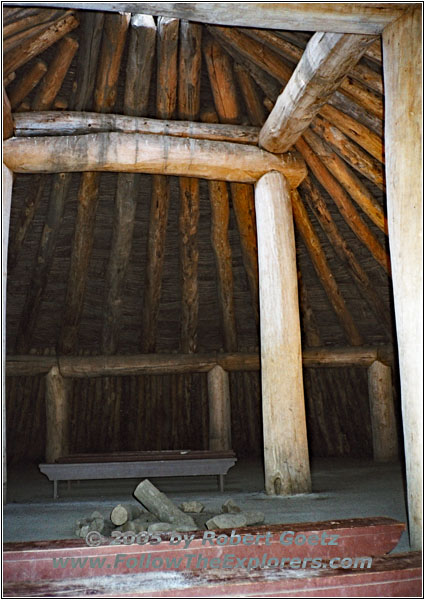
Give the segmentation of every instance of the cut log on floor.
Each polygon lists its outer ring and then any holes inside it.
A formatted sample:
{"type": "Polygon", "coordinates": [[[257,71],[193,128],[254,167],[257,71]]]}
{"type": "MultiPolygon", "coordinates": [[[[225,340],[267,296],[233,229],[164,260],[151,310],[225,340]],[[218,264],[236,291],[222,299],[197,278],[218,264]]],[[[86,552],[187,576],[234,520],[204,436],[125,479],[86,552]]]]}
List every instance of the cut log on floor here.
{"type": "Polygon", "coordinates": [[[193,526],[193,529],[196,530],[196,525],[192,518],[178,509],[168,498],[165,494],[161,493],[147,478],[136,487],[134,492],[134,496],[145,508],[156,516],[163,522],[168,522],[174,525],[184,525],[193,526]]]}
{"type": "Polygon", "coordinates": [[[117,526],[122,525],[128,521],[131,521],[138,518],[141,515],[142,511],[139,507],[133,505],[125,504],[119,504],[113,508],[110,516],[112,523],[117,526]]]}

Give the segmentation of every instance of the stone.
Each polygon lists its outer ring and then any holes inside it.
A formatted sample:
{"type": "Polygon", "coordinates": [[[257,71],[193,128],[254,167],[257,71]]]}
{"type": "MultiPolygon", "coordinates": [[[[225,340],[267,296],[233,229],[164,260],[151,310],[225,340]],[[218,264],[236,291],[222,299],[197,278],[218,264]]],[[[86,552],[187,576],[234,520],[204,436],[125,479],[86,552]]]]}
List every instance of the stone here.
{"type": "Polygon", "coordinates": [[[264,523],[265,517],[264,513],[260,511],[243,511],[245,512],[239,513],[246,517],[248,527],[250,525],[260,524],[264,523]]]}
{"type": "Polygon", "coordinates": [[[149,525],[147,530],[149,533],[162,532],[171,532],[175,530],[175,526],[170,523],[164,522],[157,522],[149,525]]]}
{"type": "Polygon", "coordinates": [[[227,499],[222,506],[222,512],[225,513],[231,513],[233,514],[242,512],[240,507],[235,503],[233,499],[227,499]]]}
{"type": "Polygon", "coordinates": [[[213,517],[206,522],[206,526],[209,530],[216,529],[222,529],[238,527],[242,527],[247,525],[247,521],[246,517],[243,513],[239,513],[235,514],[227,513],[229,514],[223,514],[217,515],[213,517]]]}
{"type": "Polygon", "coordinates": [[[204,509],[205,508],[203,504],[197,501],[191,501],[187,502],[183,502],[183,503],[179,505],[179,507],[183,512],[188,513],[201,513],[204,509]]]}

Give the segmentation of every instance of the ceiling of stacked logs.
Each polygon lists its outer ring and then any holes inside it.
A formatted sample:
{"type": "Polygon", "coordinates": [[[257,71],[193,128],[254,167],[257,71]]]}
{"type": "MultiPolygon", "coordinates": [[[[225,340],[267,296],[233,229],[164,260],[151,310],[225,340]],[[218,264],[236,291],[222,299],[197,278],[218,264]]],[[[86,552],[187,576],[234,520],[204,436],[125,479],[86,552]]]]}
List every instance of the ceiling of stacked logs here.
{"type": "MultiPolygon", "coordinates": [[[[291,197],[295,228],[303,352],[307,358],[312,349],[390,345],[393,340],[390,269],[386,229],[383,133],[384,105],[380,38],[376,36],[354,51],[364,56],[338,79],[338,86],[300,137],[296,113],[282,132],[260,131],[302,57],[313,32],[219,26],[148,15],[13,6],[4,8],[4,105],[10,116],[6,137],[14,136],[19,152],[19,138],[33,137],[34,149],[28,156],[29,173],[33,157],[44,152],[44,172],[15,176],[9,242],[7,298],[7,354],[78,356],[148,354],[237,353],[259,355],[258,262],[253,184],[262,168],[258,144],[271,152],[277,168],[298,184],[300,169],[308,173],[291,197]],[[139,132],[148,143],[139,153],[175,159],[189,153],[187,177],[155,174],[155,164],[144,173],[114,173],[113,156],[124,160],[128,149],[118,133],[139,132]],[[238,154],[222,155],[222,179],[214,180],[196,160],[204,150],[203,139],[252,147],[251,163],[240,166],[238,154]],[[68,136],[93,134],[81,152],[81,173],[59,172],[68,136]],[[96,150],[110,166],[109,173],[90,170],[89,156],[96,150]],[[226,172],[242,168],[255,174],[245,183],[230,183],[226,172]],[[89,146],[96,135],[104,136],[101,149],[89,146]]],[[[192,422],[197,426],[196,443],[200,449],[207,440],[205,382],[171,377],[143,383],[135,376],[110,392],[111,380],[99,392],[94,381],[78,392],[84,399],[84,408],[74,407],[73,419],[98,422],[103,409],[95,406],[102,398],[111,414],[100,443],[93,432],[76,430],[72,444],[81,451],[101,446],[109,435],[118,450],[120,433],[129,426],[138,437],[144,432],[146,449],[184,447],[192,422]],[[153,418],[140,427],[116,398],[149,396],[162,416],[171,413],[170,428],[159,434],[153,418]],[[172,402],[179,394],[189,398],[183,410],[172,402]],[[159,407],[161,399],[170,398],[168,405],[159,407]],[[120,412],[121,426],[114,419],[120,412]]],[[[367,384],[355,369],[351,372],[311,373],[305,383],[315,447],[325,453],[361,453],[370,434],[366,401],[360,400],[367,384]],[[350,413],[350,407],[362,401],[366,416],[350,413]],[[353,423],[342,424],[349,413],[353,423]]],[[[237,446],[261,446],[260,386],[257,372],[232,374],[232,426],[237,446]],[[246,413],[247,427],[235,415],[246,413]]],[[[44,396],[39,380],[12,377],[7,399],[22,407],[30,388],[34,405],[44,396]]],[[[7,423],[21,439],[27,429],[12,408],[7,423]]]]}

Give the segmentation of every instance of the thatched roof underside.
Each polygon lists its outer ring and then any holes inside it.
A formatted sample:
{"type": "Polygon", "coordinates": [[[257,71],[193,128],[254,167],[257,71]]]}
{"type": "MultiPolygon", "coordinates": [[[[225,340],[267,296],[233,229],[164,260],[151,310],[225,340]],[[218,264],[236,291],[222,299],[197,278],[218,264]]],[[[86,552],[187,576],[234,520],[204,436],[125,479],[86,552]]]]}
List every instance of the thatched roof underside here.
{"type": "MultiPolygon", "coordinates": [[[[359,454],[370,452],[370,430],[367,413],[367,392],[365,375],[354,369],[324,370],[305,386],[313,407],[315,395],[330,404],[322,407],[322,420],[327,412],[333,415],[324,426],[311,408],[309,412],[312,447],[317,454],[359,454]],[[335,443],[329,441],[332,427],[339,429],[341,435],[335,443]],[[352,418],[361,406],[364,416],[352,418]]],[[[14,184],[9,243],[14,244],[22,214],[44,178],[45,186],[25,236],[18,248],[15,264],[10,265],[7,288],[7,353],[17,353],[17,338],[25,300],[29,290],[51,193],[52,176],[17,175],[14,184]]],[[[76,354],[99,354],[106,299],[106,276],[110,255],[117,175],[103,173],[100,178],[100,188],[92,252],[90,258],[76,354]]],[[[77,212],[77,198],[81,175],[74,173],[68,193],[63,218],[28,351],[39,353],[57,351],[60,336],[77,212]]],[[[121,308],[117,354],[141,353],[143,299],[146,271],[146,255],[153,176],[137,175],[137,205],[130,257],[121,292],[121,308]]],[[[207,182],[200,181],[200,213],[197,237],[199,253],[198,277],[199,309],[196,352],[225,351],[218,295],[217,271],[211,239],[211,206],[207,182]]],[[[179,185],[177,177],[170,177],[171,190],[155,352],[180,353],[181,297],[181,272],[179,254],[179,185]]],[[[372,310],[346,263],[341,260],[308,203],[301,187],[300,193],[337,285],[365,345],[391,344],[394,339],[391,325],[372,310]]],[[[250,72],[249,60],[223,39],[221,29],[234,30],[247,42],[254,40],[287,69],[293,69],[312,32],[273,31],[271,38],[260,40],[258,31],[202,25],[202,44],[213,38],[230,61],[234,72],[241,65],[253,76],[255,70],[280,89],[286,83],[256,63],[250,72]],[[280,39],[286,43],[288,54],[273,46],[280,39]]],[[[378,43],[359,62],[365,74],[363,81],[353,80],[365,93],[358,98],[337,92],[334,106],[378,137],[382,136],[383,114],[377,116],[384,97],[377,90],[383,83],[378,43]]],[[[322,346],[348,346],[349,342],[314,267],[310,253],[296,228],[297,261],[322,346]]],[[[251,295],[242,257],[240,237],[230,198],[229,240],[231,248],[237,340],[237,351],[258,351],[259,341],[251,295]]],[[[361,242],[344,219],[334,200],[309,167],[309,175],[324,201],[344,241],[372,283],[374,290],[392,315],[390,278],[367,247],[361,242]]],[[[233,417],[235,444],[240,451],[249,444],[258,451],[261,446],[261,425],[258,374],[242,375],[232,379],[235,410],[244,411],[244,398],[249,396],[247,418],[252,425],[245,427],[235,413],[233,417]]],[[[54,110],[72,109],[72,86],[81,79],[82,51],[87,48],[81,37],[90,12],[74,11],[80,25],[67,34],[80,42],[58,93],[50,108],[54,110]]],[[[343,159],[345,165],[360,182],[379,209],[385,212],[385,191],[350,162],[338,146],[333,146],[322,137],[327,149],[343,159]]],[[[206,390],[193,389],[189,410],[198,429],[196,447],[202,447],[207,441],[206,390]],[[202,399],[201,416],[196,417],[195,396],[202,399]]],[[[42,59],[49,68],[62,42],[58,41],[17,69],[6,90],[11,96],[38,60],[42,59]]],[[[188,414],[180,437],[166,429],[164,435],[145,437],[142,446],[151,449],[155,447],[183,447],[190,442],[188,414]]],[[[80,432],[73,436],[74,447],[81,451],[107,448],[111,429],[95,436],[86,426],[86,437],[80,432]]],[[[128,52],[129,29],[121,63],[115,105],[107,112],[124,114],[124,86],[128,52]]],[[[201,69],[201,114],[215,106],[204,54],[201,69]]],[[[239,107],[238,124],[254,124],[239,78],[234,77],[239,107]]],[[[387,237],[351,197],[356,211],[379,244],[388,251],[387,237]]],[[[96,396],[94,383],[82,394],[93,409],[91,415],[76,406],[73,418],[98,422],[94,410],[96,396]]],[[[27,454],[41,455],[42,410],[39,383],[34,398],[39,424],[37,437],[27,454]]],[[[150,85],[148,110],[144,116],[159,118],[156,108],[157,72],[155,56],[150,85]]],[[[24,383],[15,381],[7,401],[17,403],[23,409],[28,399],[24,383]]],[[[5,7],[4,26],[48,9],[26,9],[32,14],[5,7]]],[[[14,111],[31,111],[42,80],[14,107],[14,111]]],[[[263,86],[252,77],[253,85],[265,119],[271,107],[263,86]]],[[[134,394],[140,378],[133,377],[124,384],[129,403],[142,402],[142,395],[134,394]]],[[[8,424],[21,441],[28,428],[12,413],[8,424]]],[[[382,172],[383,165],[366,150],[347,136],[348,140],[382,172]]],[[[161,391],[162,415],[167,421],[168,392],[161,391]]],[[[127,413],[121,417],[121,437],[131,418],[127,413]]],[[[83,108],[87,111],[94,111],[93,93],[83,108]]],[[[51,19],[57,19],[65,11],[52,11],[51,19]]],[[[125,449],[119,442],[119,433],[115,432],[117,449],[125,449]]],[[[169,379],[163,377],[165,389],[172,387],[169,379]]],[[[143,437],[143,425],[137,432],[143,437]]],[[[174,417],[182,411],[174,409],[174,417]]],[[[170,118],[178,119],[176,111],[170,118]]]]}

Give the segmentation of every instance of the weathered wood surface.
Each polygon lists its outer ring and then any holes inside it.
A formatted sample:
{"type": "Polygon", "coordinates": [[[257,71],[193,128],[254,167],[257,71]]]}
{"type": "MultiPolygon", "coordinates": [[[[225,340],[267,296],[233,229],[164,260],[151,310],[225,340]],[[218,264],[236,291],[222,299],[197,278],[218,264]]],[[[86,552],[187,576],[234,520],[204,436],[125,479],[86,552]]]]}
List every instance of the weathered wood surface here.
{"type": "Polygon", "coordinates": [[[363,211],[376,226],[382,231],[387,234],[387,220],[382,207],[361,181],[356,176],[350,169],[346,163],[319,137],[309,129],[304,132],[303,136],[305,140],[327,168],[342,185],[363,211]]]}
{"type": "Polygon", "coordinates": [[[146,270],[143,297],[142,320],[141,350],[146,353],[155,351],[157,325],[161,294],[163,266],[165,249],[166,230],[168,219],[169,195],[169,182],[165,176],[155,176],[152,180],[152,194],[149,221],[147,248],[146,270]]]}
{"type": "Polygon", "coordinates": [[[334,201],[347,224],[360,241],[366,246],[376,260],[389,276],[391,272],[390,259],[385,249],[364,221],[352,203],[348,195],[340,184],[330,173],[323,164],[318,156],[306,142],[302,137],[296,142],[296,148],[300,151],[314,175],[329,194],[334,201]]]}
{"type": "Polygon", "coordinates": [[[34,172],[111,171],[121,171],[133,173],[142,172],[154,174],[166,174],[220,180],[254,183],[262,175],[272,170],[280,172],[287,178],[291,187],[296,187],[306,176],[306,167],[299,153],[291,152],[281,155],[275,155],[252,146],[204,140],[180,139],[164,136],[112,133],[100,133],[81,136],[27,138],[11,138],[4,143],[4,163],[15,172],[29,173],[34,172]]]}
{"type": "Polygon", "coordinates": [[[368,379],[369,399],[373,440],[373,455],[375,461],[386,462],[396,461],[398,458],[398,438],[397,425],[393,395],[393,388],[391,368],[376,360],[368,369],[368,379]]]}
{"type": "Polygon", "coordinates": [[[249,285],[255,320],[257,327],[259,324],[259,294],[258,271],[258,257],[254,191],[252,185],[247,184],[231,183],[231,188],[232,204],[238,228],[242,254],[242,258],[249,285]]]}
{"type": "Polygon", "coordinates": [[[348,308],[342,296],[328,263],[319,239],[310,220],[304,205],[298,192],[294,191],[292,194],[292,208],[296,227],[300,234],[307,249],[318,277],[328,297],[329,301],[337,316],[348,340],[351,345],[355,346],[359,346],[363,344],[363,339],[348,308]]]}
{"type": "Polygon", "coordinates": [[[136,14],[132,16],[130,24],[130,38],[126,70],[126,74],[124,98],[124,113],[127,115],[144,115],[147,111],[151,78],[155,55],[156,35],[156,26],[152,17],[147,15],[140,14],[136,14]]]}
{"type": "Polygon", "coordinates": [[[311,488],[303,388],[301,344],[294,231],[289,187],[281,174],[273,172],[261,178],[256,185],[255,198],[258,244],[259,278],[261,322],[261,356],[265,481],[265,493],[281,495],[308,492],[311,488]]]}
{"type": "Polygon", "coordinates": [[[380,162],[384,163],[384,147],[382,137],[373,132],[350,116],[338,110],[334,107],[327,104],[320,109],[320,114],[324,117],[365,150],[380,162]]]}
{"type": "Polygon", "coordinates": [[[9,101],[8,95],[3,84],[3,140],[10,138],[14,135],[14,119],[12,115],[11,108],[10,99],[9,101]]]}
{"type": "Polygon", "coordinates": [[[81,175],[80,185],[77,198],[78,206],[68,279],[68,283],[65,300],[59,344],[60,352],[64,354],[70,354],[76,351],[78,342],[78,333],[83,307],[88,268],[93,244],[95,223],[98,201],[99,173],[88,172],[81,175]]]}
{"type": "Polygon", "coordinates": [[[3,66],[4,76],[24,65],[30,60],[48,48],[78,26],[79,22],[71,11],[64,16],[52,23],[49,27],[39,34],[20,44],[11,49],[5,56],[3,66]]]}
{"type": "MultiPolygon", "coordinates": [[[[6,376],[27,376],[47,373],[53,366],[58,365],[63,376],[79,378],[109,376],[198,372],[207,372],[217,364],[227,371],[255,371],[260,369],[260,358],[258,354],[242,353],[185,354],[156,354],[101,356],[60,356],[8,355],[6,359],[6,376]]],[[[386,364],[392,364],[392,350],[390,346],[367,347],[358,347],[305,349],[302,354],[303,366],[308,367],[341,367],[354,365],[367,367],[377,360],[386,364]]]]}
{"type": "Polygon", "coordinates": [[[48,179],[43,175],[38,175],[34,180],[30,192],[26,198],[18,219],[18,224],[13,236],[10,237],[8,256],[8,263],[10,271],[12,271],[16,265],[21,248],[33,219],[34,215],[39,207],[48,179]]]}
{"type": "Polygon", "coordinates": [[[43,10],[39,10],[33,14],[24,15],[20,18],[17,19],[12,22],[8,23],[3,26],[3,39],[5,40],[13,36],[22,31],[26,31],[34,26],[51,20],[59,15],[59,12],[63,13],[63,11],[57,11],[56,9],[49,10],[45,9],[43,10]]]}
{"type": "Polygon", "coordinates": [[[135,497],[147,510],[151,512],[162,522],[166,522],[174,524],[183,525],[181,524],[192,526],[195,531],[197,527],[191,516],[183,512],[175,506],[167,496],[159,491],[147,478],[136,487],[134,494],[135,497]]]}
{"type": "Polygon", "coordinates": [[[113,109],[116,100],[118,79],[122,55],[124,48],[127,32],[130,22],[131,15],[128,13],[122,13],[118,14],[109,14],[105,16],[103,30],[103,34],[97,69],[97,74],[94,98],[94,108],[96,112],[109,112],[113,109]]]}
{"type": "Polygon", "coordinates": [[[215,107],[220,121],[227,123],[237,123],[239,119],[239,107],[231,62],[229,56],[215,40],[209,36],[204,38],[203,46],[204,56],[209,77],[214,100],[215,107]]]}
{"type": "Polygon", "coordinates": [[[176,137],[202,139],[214,141],[224,141],[254,145],[258,144],[259,127],[244,125],[228,125],[211,122],[204,122],[164,120],[141,117],[132,117],[124,115],[103,114],[87,112],[45,111],[43,112],[21,112],[14,115],[16,126],[15,135],[19,137],[36,136],[42,136],[79,135],[91,133],[113,132],[164,135],[176,137]]]}
{"type": "Polygon", "coordinates": [[[224,351],[233,351],[237,349],[237,336],[233,289],[232,254],[228,234],[229,218],[230,214],[229,199],[229,194],[226,182],[212,181],[209,184],[209,192],[211,208],[211,240],[216,263],[218,290],[219,306],[221,314],[221,320],[223,332],[224,351]]]}
{"type": "Polygon", "coordinates": [[[54,463],[57,458],[69,454],[69,401],[67,391],[69,383],[62,376],[56,366],[53,366],[46,377],[46,450],[45,457],[47,463],[54,463]]]}
{"type": "Polygon", "coordinates": [[[261,127],[264,123],[266,119],[266,111],[264,105],[260,100],[257,85],[247,69],[241,65],[235,63],[234,67],[234,71],[238,81],[239,87],[242,93],[250,123],[255,126],[261,127]]]}
{"type": "Polygon", "coordinates": [[[423,403],[423,274],[422,225],[423,221],[422,178],[423,167],[421,158],[422,136],[422,96],[421,92],[422,64],[422,6],[416,5],[415,9],[406,13],[401,19],[386,29],[383,36],[384,77],[386,98],[386,111],[385,134],[387,153],[386,171],[389,241],[393,270],[393,285],[400,371],[404,440],[411,549],[420,549],[422,542],[422,517],[423,403]]]}
{"type": "Polygon", "coordinates": [[[311,124],[311,129],[329,143],[334,150],[352,167],[382,190],[385,190],[384,173],[384,169],[382,164],[349,139],[344,133],[328,121],[319,116],[311,124]]]}
{"type": "Polygon", "coordinates": [[[114,525],[119,526],[140,516],[142,509],[134,505],[124,504],[119,504],[115,506],[111,512],[110,519],[114,525]]]}
{"type": "Polygon", "coordinates": [[[85,11],[81,16],[80,34],[79,39],[80,46],[77,58],[77,75],[74,81],[71,93],[70,102],[70,106],[75,110],[87,110],[91,105],[92,98],[95,85],[99,54],[103,30],[105,14],[100,12],[85,11]]]}
{"type": "Polygon", "coordinates": [[[15,47],[21,46],[30,41],[41,34],[49,28],[49,23],[42,23],[32,27],[4,40],[3,45],[3,49],[5,54],[11,52],[15,47]]]}
{"type": "MultiPolygon", "coordinates": [[[[230,3],[204,2],[179,3],[156,2],[147,3],[141,2],[96,2],[96,9],[104,11],[115,11],[142,12],[147,14],[174,17],[207,23],[246,27],[260,27],[268,29],[282,29],[306,31],[323,31],[372,34],[381,33],[385,26],[397,19],[410,5],[402,3],[345,3],[282,3],[274,4],[253,2],[249,4],[237,2],[230,3]]],[[[93,5],[83,2],[72,2],[74,9],[90,9],[93,5]]],[[[27,2],[27,6],[52,6],[51,2],[27,2]]],[[[54,1],[54,7],[68,7],[70,3],[54,1]]]]}
{"type": "Polygon", "coordinates": [[[71,179],[71,174],[60,172],[52,178],[48,209],[37,252],[35,258],[30,282],[28,286],[27,293],[20,319],[16,341],[16,348],[18,352],[24,353],[29,351],[33,334],[38,318],[39,310],[53,258],[57,239],[62,224],[66,199],[71,179]]]}
{"type": "Polygon", "coordinates": [[[157,76],[156,107],[157,117],[162,118],[172,118],[176,109],[177,91],[177,69],[178,49],[179,27],[179,20],[160,17],[157,24],[157,76]]]}
{"type": "Polygon", "coordinates": [[[198,119],[200,110],[201,63],[202,59],[201,47],[202,43],[202,26],[198,24],[185,21],[180,21],[179,57],[178,92],[178,108],[179,118],[193,121],[198,119]]]}
{"type": "Polygon", "coordinates": [[[8,90],[9,98],[11,103],[12,109],[16,109],[37,85],[47,71],[47,65],[43,60],[37,59],[27,72],[21,76],[21,78],[8,90]]]}
{"type": "Polygon", "coordinates": [[[392,324],[392,318],[388,307],[384,302],[376,290],[375,284],[371,280],[358,261],[356,257],[341,234],[328,209],[325,201],[317,188],[308,176],[300,186],[300,193],[305,201],[307,202],[327,236],[338,257],[344,262],[352,275],[355,282],[360,292],[366,300],[374,313],[378,322],[383,323],[385,327],[385,331],[391,330],[392,324]]]}
{"type": "MultiPolygon", "coordinates": [[[[3,163],[2,168],[2,255],[1,259],[2,265],[1,297],[2,297],[1,320],[1,344],[3,357],[6,357],[6,299],[7,277],[7,267],[10,215],[12,198],[13,180],[13,173],[3,163]]],[[[7,487],[7,463],[6,430],[6,392],[5,361],[2,359],[1,372],[1,390],[2,394],[1,403],[2,427],[2,459],[3,481],[3,489],[4,497],[6,497],[7,487]]]]}
{"type": "Polygon", "coordinates": [[[37,90],[36,94],[32,102],[32,109],[36,111],[42,111],[50,109],[55,99],[61,88],[62,84],[70,66],[72,60],[79,46],[78,42],[70,36],[65,36],[58,44],[55,55],[37,90]]]}
{"type": "Polygon", "coordinates": [[[198,293],[198,283],[197,278],[199,253],[197,241],[197,236],[200,208],[199,183],[197,179],[188,177],[180,179],[179,245],[182,289],[181,325],[180,332],[180,350],[184,353],[197,352],[197,333],[199,304],[198,293]]]}
{"type": "Polygon", "coordinates": [[[230,398],[229,375],[221,366],[217,365],[208,372],[208,391],[209,413],[209,450],[216,451],[232,449],[231,434],[231,407],[230,398]]]}
{"type": "Polygon", "coordinates": [[[261,131],[259,141],[261,146],[273,152],[283,152],[288,150],[297,140],[332,94],[340,85],[342,81],[349,71],[359,60],[367,47],[375,38],[371,36],[362,35],[321,33],[315,33],[309,42],[295,70],[276,103],[261,131]]]}

